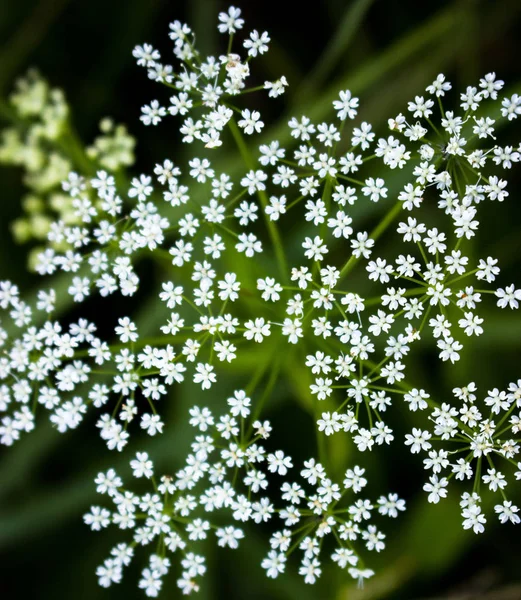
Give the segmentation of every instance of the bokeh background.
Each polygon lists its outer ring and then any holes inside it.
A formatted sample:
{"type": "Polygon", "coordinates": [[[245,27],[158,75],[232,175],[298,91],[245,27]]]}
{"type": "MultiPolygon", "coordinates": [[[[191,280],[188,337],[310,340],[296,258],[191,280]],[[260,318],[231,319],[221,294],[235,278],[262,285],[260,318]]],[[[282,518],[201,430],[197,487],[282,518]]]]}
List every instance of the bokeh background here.
{"type": "MultiPolygon", "coordinates": [[[[249,27],[269,31],[272,40],[270,53],[257,61],[258,78],[274,79],[285,73],[290,83],[287,95],[263,108],[264,122],[293,113],[323,114],[335,90],[350,87],[361,99],[361,116],[377,125],[406,107],[406,102],[444,71],[457,89],[476,83],[480,76],[494,69],[513,92],[521,90],[521,2],[515,0],[410,1],[406,0],[322,0],[307,8],[304,3],[282,0],[246,0],[241,7],[249,27]]],[[[151,42],[169,56],[168,23],[174,19],[187,20],[195,29],[200,50],[215,53],[219,47],[215,16],[228,5],[218,0],[3,0],[0,4],[0,98],[6,99],[15,78],[34,65],[52,84],[65,90],[79,135],[90,143],[104,115],[126,124],[138,140],[136,172],[147,172],[159,161],[180,151],[174,124],[148,129],[139,122],[140,106],[158,95],[158,89],[135,64],[130,52],[136,43],[151,42]]],[[[266,547],[261,539],[252,538],[245,552],[209,552],[209,571],[200,599],[391,599],[513,600],[521,598],[519,527],[501,526],[491,518],[484,536],[461,530],[457,494],[437,506],[427,506],[418,484],[424,474],[420,462],[395,443],[391,452],[374,452],[362,461],[372,469],[376,494],[391,488],[407,499],[410,511],[398,521],[388,525],[388,550],[372,559],[382,576],[359,592],[337,570],[328,571],[316,588],[305,586],[294,571],[276,582],[268,581],[257,567],[266,547]]],[[[63,437],[44,424],[17,446],[4,452],[0,463],[0,594],[7,599],[26,598],[64,600],[130,599],[143,597],[129,573],[122,584],[105,591],[97,586],[94,570],[119,536],[91,533],[82,523],[81,516],[95,500],[93,475],[114,463],[91,426],[63,437]]],[[[414,366],[419,381],[441,399],[455,386],[477,378],[482,389],[505,385],[521,375],[521,314],[491,311],[486,333],[469,346],[457,367],[442,369],[428,346],[414,366]]],[[[520,283],[521,235],[520,168],[511,170],[508,206],[490,205],[482,220],[486,222],[472,248],[476,256],[497,256],[503,269],[504,282],[520,283]]],[[[25,269],[28,247],[15,244],[9,232],[10,223],[21,215],[20,200],[24,192],[19,170],[0,168],[0,279],[11,278],[30,291],[36,280],[25,269]]],[[[304,411],[296,410],[291,398],[296,392],[290,382],[279,389],[269,417],[288,420],[293,425],[281,434],[286,439],[299,430],[298,438],[289,440],[298,455],[305,456],[314,443],[313,424],[304,411]]],[[[192,398],[181,389],[169,414],[174,425],[152,449],[165,469],[174,470],[188,445],[182,419],[192,398]]],[[[514,122],[502,139],[517,144],[521,138],[521,127],[514,122]]],[[[393,424],[398,438],[410,427],[409,414],[393,424]]],[[[329,449],[345,461],[352,449],[341,444],[329,449]]],[[[178,598],[173,580],[161,597],[178,598]]],[[[511,496],[521,503],[520,488],[511,496]]]]}

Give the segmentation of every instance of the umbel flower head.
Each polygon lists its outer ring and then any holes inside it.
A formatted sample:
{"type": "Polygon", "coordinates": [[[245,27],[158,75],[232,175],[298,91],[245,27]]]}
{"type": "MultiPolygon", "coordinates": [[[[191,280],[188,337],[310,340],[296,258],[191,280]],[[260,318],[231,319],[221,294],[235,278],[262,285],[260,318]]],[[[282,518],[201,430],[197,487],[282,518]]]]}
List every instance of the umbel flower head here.
{"type": "Polygon", "coordinates": [[[141,495],[132,492],[113,469],[98,474],[96,481],[98,492],[109,497],[113,504],[112,510],[94,505],[84,517],[85,523],[96,531],[114,525],[125,531],[129,541],[117,544],[97,571],[100,585],[107,587],[121,580],[124,567],[129,565],[137,546],[160,547],[159,553],[153,550],[138,582],[148,596],[155,597],[162,587],[162,580],[171,566],[170,554],[180,562],[181,572],[176,584],[186,594],[199,589],[199,578],[207,571],[200,542],[212,536],[218,546],[237,549],[245,536],[244,524],[261,525],[274,520],[280,529],[271,535],[269,552],[262,563],[268,577],[275,578],[284,572],[287,559],[295,551],[302,551],[299,572],[307,583],[314,583],[321,574],[321,551],[357,580],[371,575],[372,571],[364,567],[358,549],[379,552],[385,548],[385,535],[369,522],[375,509],[381,515],[395,517],[406,508],[404,502],[395,494],[380,497],[376,503],[356,497],[367,483],[364,469],[357,466],[346,471],[343,482],[338,484],[329,479],[323,466],[313,458],[306,460],[300,473],[301,483],[290,478],[294,467],[292,459],[281,450],[269,451],[265,445],[272,428],[268,421],[251,420],[251,401],[243,390],[236,390],[227,401],[228,412],[217,419],[207,407],[190,409],[190,424],[198,430],[184,466],[172,476],[165,475],[156,481],[154,463],[146,452],[138,452],[130,462],[134,478],[151,480],[151,490],[141,495]],[[272,498],[271,487],[279,488],[278,498],[272,498]]]}
{"type": "Polygon", "coordinates": [[[108,121],[79,166],[42,148],[68,129],[66,100],[32,72],[10,99],[17,114],[28,122],[25,138],[13,128],[4,132],[0,160],[25,167],[30,188],[47,193],[40,230],[24,230],[27,237],[46,239],[33,267],[42,277],[61,275],[61,289],[44,284],[33,300],[25,300],[14,282],[0,282],[0,378],[1,442],[9,446],[47,417],[61,433],[78,427],[90,411],[107,449],[129,453],[133,477],[150,481],[145,492],[131,490],[113,468],[96,476],[97,491],[113,505],[92,507],[83,520],[95,531],[115,524],[127,535],[97,570],[100,586],[117,584],[140,546],[151,547],[138,584],[147,596],[157,596],[174,561],[179,567],[177,585],[185,595],[198,590],[206,565],[200,542],[212,536],[219,547],[244,548],[252,526],[272,531],[261,567],[271,579],[283,574],[291,554],[299,554],[299,574],[311,585],[321,576],[323,560],[333,561],[359,583],[373,574],[362,555],[383,550],[385,535],[372,523],[377,514],[395,518],[406,506],[396,493],[380,495],[376,502],[359,495],[367,483],[365,468],[355,463],[335,482],[338,467],[327,463],[320,439],[346,435],[361,454],[403,442],[415,454],[424,453],[429,503],[446,498],[449,480],[474,482],[461,496],[463,528],[483,532],[482,495],[491,492],[502,496],[494,509],[501,523],[519,523],[518,509],[505,491],[509,479],[519,480],[520,381],[492,390],[478,403],[475,383],[454,390],[455,400],[438,402],[419,382],[407,358],[430,337],[441,363],[457,363],[469,338],[483,334],[487,324],[479,309],[485,302],[507,310],[520,308],[521,288],[502,277],[498,259],[468,250],[480,226],[482,205],[508,200],[506,173],[521,160],[521,148],[496,144],[496,126],[521,115],[521,97],[501,95],[505,83],[491,72],[455,96],[457,109],[447,111],[443,101],[453,88],[442,74],[388,123],[389,130],[379,138],[371,123],[356,121],[360,102],[349,90],[340,90],[329,121],[315,122],[307,115],[291,116],[284,139],[266,139],[262,114],[254,101],[242,109],[243,95],[250,101],[256,91],[273,99],[285,92],[286,77],[248,88],[253,60],[269,50],[270,36],[254,30],[237,41],[245,26],[238,7],[218,15],[218,31],[229,38],[224,55],[201,56],[191,27],[175,20],[168,28],[177,66],[162,63],[160,52],[147,43],[135,48],[132,55],[158,85],[157,98],[141,108],[141,123],[158,127],[164,119],[177,118],[180,137],[193,153],[185,161],[165,156],[148,172],[128,175],[120,168],[133,163],[133,141],[125,130],[108,121]],[[304,384],[319,443],[310,442],[309,459],[299,466],[288,448],[274,449],[267,440],[273,427],[262,412],[278,381],[296,368],[304,384]],[[172,474],[159,475],[152,455],[132,440],[133,434],[168,435],[170,393],[183,383],[218,399],[229,381],[234,391],[218,410],[192,405],[188,420],[198,431],[184,464],[172,465],[172,474]],[[155,332],[144,331],[126,304],[140,289],[144,258],[162,267],[160,289],[150,291],[151,307],[159,322],[155,332]],[[113,315],[110,330],[89,318],[59,319],[64,297],[78,305],[120,295],[121,314],[113,315]],[[220,171],[219,148],[236,145],[241,159],[228,171],[220,171]],[[417,421],[403,441],[392,428],[409,410],[417,421]],[[237,389],[235,365],[248,356],[249,389],[237,389]],[[365,229],[359,206],[382,217],[373,230],[365,229]],[[392,255],[383,255],[378,241],[384,235],[395,238],[392,255]],[[268,360],[256,365],[260,347],[268,360]]]}

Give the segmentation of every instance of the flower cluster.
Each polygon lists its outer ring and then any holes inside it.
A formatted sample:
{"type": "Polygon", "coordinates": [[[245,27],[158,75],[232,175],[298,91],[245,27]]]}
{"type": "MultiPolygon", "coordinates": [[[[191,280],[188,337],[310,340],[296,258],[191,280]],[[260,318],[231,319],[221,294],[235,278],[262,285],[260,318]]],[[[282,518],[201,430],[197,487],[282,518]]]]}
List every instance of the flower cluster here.
{"type": "MultiPolygon", "coordinates": [[[[344,89],[333,103],[334,118],[318,123],[306,115],[291,116],[283,138],[268,140],[259,108],[240,108],[242,94],[258,90],[277,98],[288,84],[284,77],[256,88],[246,88],[252,59],[268,51],[269,35],[255,31],[232,53],[236,33],[245,26],[238,8],[219,14],[219,31],[230,36],[225,55],[201,57],[191,28],[177,20],[169,26],[178,68],[162,63],[159,51],[147,44],[134,48],[134,56],[150,77],[172,93],[168,109],[157,100],[142,108],[141,122],[157,126],[167,115],[182,116],[181,138],[195,153],[185,160],[160,159],[150,172],[128,174],[123,168],[132,163],[133,142],[124,129],[103,121],[102,134],[77,163],[55,159],[44,148],[53,140],[65,154],[72,141],[64,98],[32,75],[11,99],[18,114],[34,120],[25,139],[13,128],[5,133],[0,158],[23,166],[49,182],[42,190],[65,201],[56,218],[46,212],[46,246],[34,264],[36,272],[62,283],[39,291],[34,301],[24,300],[13,282],[0,282],[0,307],[6,316],[0,327],[0,440],[8,446],[34,428],[37,413],[45,411],[60,432],[78,427],[90,405],[101,411],[95,423],[110,450],[124,451],[134,426],[153,436],[169,431],[162,407],[178,384],[190,382],[205,392],[234,375],[235,365],[263,349],[271,374],[262,398],[267,398],[280,377],[298,367],[320,436],[347,435],[360,453],[397,442],[392,426],[403,410],[414,412],[419,421],[404,441],[414,454],[426,451],[425,468],[432,473],[424,488],[431,503],[445,497],[449,480],[474,480],[472,492],[462,493],[463,527],[483,531],[480,484],[503,496],[495,508],[501,522],[519,523],[518,509],[504,494],[509,470],[519,479],[520,381],[489,392],[483,407],[476,402],[475,384],[454,390],[455,403],[440,403],[418,384],[407,360],[413,349],[434,343],[440,361],[450,366],[459,360],[467,339],[482,334],[486,325],[479,308],[487,302],[501,309],[519,309],[521,288],[502,277],[497,258],[470,252],[486,204],[505,202],[509,194],[504,173],[521,161],[521,147],[497,145],[496,128],[521,116],[521,97],[502,97],[503,82],[491,72],[460,94],[456,110],[447,110],[443,100],[453,87],[442,74],[388,123],[389,131],[380,138],[370,122],[358,120],[359,99],[344,89]],[[144,261],[155,261],[161,280],[149,295],[158,330],[145,332],[127,305],[140,289],[144,261]],[[87,305],[94,294],[100,303],[113,294],[121,296],[121,314],[100,324],[87,317],[70,322],[58,314],[66,302],[87,305]],[[217,147],[234,143],[240,158],[227,168],[214,159],[217,147]],[[379,222],[371,230],[366,213],[379,222]],[[495,461],[501,459],[508,470],[499,471],[495,461]]],[[[206,566],[197,542],[214,533],[219,546],[236,548],[251,526],[280,519],[262,566],[270,578],[283,573],[290,553],[302,551],[299,573],[311,584],[322,574],[321,552],[359,581],[372,575],[359,549],[382,551],[384,536],[371,521],[374,511],[394,518],[406,505],[395,495],[353,499],[367,484],[362,467],[348,468],[342,483],[335,483],[326,472],[335,472],[320,453],[305,462],[300,481],[276,482],[294,469],[290,448],[271,451],[263,446],[272,428],[261,416],[263,401],[252,419],[250,395],[262,378],[250,372],[252,391],[237,390],[228,400],[228,413],[217,419],[208,408],[190,408],[190,424],[199,429],[184,466],[172,476],[157,477],[152,455],[139,451],[130,463],[135,477],[149,479],[153,489],[138,494],[128,489],[113,469],[97,476],[98,491],[113,500],[113,510],[94,506],[84,519],[95,531],[112,524],[132,532],[131,541],[117,545],[97,573],[102,587],[119,582],[138,545],[154,546],[139,583],[149,597],[157,595],[176,551],[182,567],[178,585],[185,594],[197,590],[206,566]],[[266,490],[279,489],[281,501],[266,490]]]]}
{"type": "Polygon", "coordinates": [[[265,441],[270,437],[271,427],[269,421],[251,420],[251,401],[243,390],[236,390],[227,401],[229,411],[217,419],[207,407],[190,408],[190,424],[198,430],[184,466],[172,476],[164,475],[156,482],[154,465],[147,452],[138,452],[130,464],[134,478],[150,480],[153,490],[139,495],[126,487],[114,469],[96,476],[97,491],[109,497],[114,505],[113,511],[94,505],[83,519],[95,532],[112,525],[132,532],[132,541],[119,543],[112,549],[111,555],[97,570],[100,585],[106,587],[121,581],[123,569],[128,566],[138,546],[154,546],[146,566],[142,571],[139,587],[150,597],[156,597],[162,586],[162,579],[171,566],[170,555],[179,554],[182,571],[177,584],[184,594],[199,590],[198,578],[207,571],[199,542],[213,535],[218,546],[236,549],[244,537],[245,524],[259,525],[277,518],[283,527],[271,536],[271,549],[261,565],[272,579],[284,572],[286,560],[296,548],[304,551],[299,571],[306,583],[313,584],[321,574],[319,556],[327,539],[332,543],[331,559],[357,580],[370,577],[374,571],[364,567],[358,549],[363,544],[368,551],[382,551],[385,535],[369,522],[376,507],[381,515],[395,517],[406,508],[404,502],[395,494],[380,497],[376,504],[367,499],[348,497],[358,494],[368,482],[359,466],[347,470],[341,486],[327,477],[324,467],[313,458],[305,462],[301,475],[311,492],[295,481],[284,481],[280,487],[281,498],[284,503],[279,509],[266,490],[280,477],[286,477],[294,466],[292,459],[281,450],[267,451],[265,441]]]}
{"type": "MultiPolygon", "coordinates": [[[[246,57],[233,50],[234,35],[244,27],[240,9],[231,7],[227,13],[220,13],[219,33],[230,35],[226,55],[202,57],[195,47],[195,35],[187,24],[176,21],[170,24],[169,38],[174,42],[174,54],[180,63],[179,68],[161,62],[160,52],[148,43],[136,47],[133,52],[139,66],[146,68],[149,78],[174,90],[174,94],[169,99],[169,107],[162,106],[157,99],[142,107],[141,121],[146,125],[157,125],[168,115],[185,117],[179,131],[184,142],[191,143],[197,140],[202,141],[206,148],[216,148],[222,145],[221,134],[234,115],[228,101],[238,95],[262,89],[267,90],[269,97],[277,97],[284,93],[288,80],[283,76],[275,82],[266,81],[263,86],[247,89],[246,83],[250,75],[250,61],[268,51],[270,38],[267,32],[252,31],[242,44],[246,57]]],[[[240,127],[249,135],[260,132],[264,126],[258,111],[246,109],[241,112],[240,127]]]]}
{"type": "MultiPolygon", "coordinates": [[[[405,437],[412,453],[425,452],[428,457],[423,460],[426,471],[430,472],[429,482],[424,485],[424,490],[428,492],[428,502],[436,503],[447,496],[449,480],[473,481],[472,493],[462,492],[461,499],[463,525],[465,529],[472,528],[476,534],[483,532],[486,518],[481,509],[482,496],[479,488],[484,486],[501,497],[502,502],[493,506],[501,523],[511,522],[517,525],[521,520],[518,514],[519,508],[508,499],[505,491],[508,481],[503,472],[496,467],[499,461],[508,471],[513,473],[516,480],[521,479],[521,464],[516,458],[520,452],[519,435],[521,428],[521,380],[509,384],[508,390],[492,389],[482,402],[477,402],[477,388],[474,382],[453,390],[455,401],[451,403],[444,403],[432,409],[430,417],[430,430],[415,429],[405,437]]],[[[423,401],[413,409],[426,410],[428,405],[423,401]]]]}
{"type": "MultiPolygon", "coordinates": [[[[100,124],[101,135],[97,137],[92,145],[84,149],[77,138],[70,120],[70,112],[62,90],[51,89],[46,81],[35,70],[31,70],[26,77],[17,81],[17,88],[10,98],[14,125],[3,130],[0,142],[0,163],[22,167],[25,173],[24,182],[30,191],[22,201],[25,214],[11,225],[16,240],[22,243],[32,241],[45,242],[53,222],[59,220],[70,226],[82,224],[81,215],[77,214],[77,200],[69,194],[67,188],[62,189],[62,183],[74,169],[81,169],[88,173],[92,171],[91,160],[101,167],[115,171],[133,164],[135,140],[130,136],[123,125],[115,125],[111,119],[103,119],[100,124]]],[[[29,266],[33,268],[41,247],[36,247],[30,257],[29,266]]]]}

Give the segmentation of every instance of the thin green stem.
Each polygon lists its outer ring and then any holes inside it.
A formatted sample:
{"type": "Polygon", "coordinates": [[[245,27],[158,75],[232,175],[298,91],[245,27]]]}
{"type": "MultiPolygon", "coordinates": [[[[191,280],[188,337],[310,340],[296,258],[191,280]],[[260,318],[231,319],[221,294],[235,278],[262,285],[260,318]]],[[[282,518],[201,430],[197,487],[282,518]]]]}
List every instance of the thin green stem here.
{"type": "MultiPolygon", "coordinates": [[[[270,238],[273,246],[281,277],[285,283],[288,283],[288,267],[280,234],[275,222],[270,219],[265,210],[269,203],[268,197],[265,191],[259,190],[257,194],[261,204],[263,214],[270,238]]],[[[250,151],[238,126],[233,118],[228,123],[232,134],[245,164],[248,169],[254,169],[255,165],[250,151]]]]}
{"type": "MultiPolygon", "coordinates": [[[[369,235],[370,238],[376,241],[392,223],[401,211],[402,209],[402,202],[398,201],[386,214],[380,222],[369,235]]],[[[340,280],[348,274],[356,265],[360,261],[360,257],[356,257],[352,255],[342,268],[340,272],[340,280]]]]}

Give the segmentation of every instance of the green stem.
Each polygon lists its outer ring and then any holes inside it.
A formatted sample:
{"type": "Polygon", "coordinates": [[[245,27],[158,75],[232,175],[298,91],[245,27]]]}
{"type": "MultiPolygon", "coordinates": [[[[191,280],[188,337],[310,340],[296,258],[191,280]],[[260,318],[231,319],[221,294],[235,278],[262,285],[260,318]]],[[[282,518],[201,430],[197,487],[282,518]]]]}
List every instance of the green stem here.
{"type": "MultiPolygon", "coordinates": [[[[263,214],[271,241],[274,249],[281,277],[285,283],[288,283],[288,268],[283,246],[279,231],[274,221],[272,221],[266,213],[265,209],[269,204],[269,200],[265,191],[258,191],[257,194],[261,204],[263,214]]],[[[255,165],[250,151],[246,144],[242,134],[234,119],[231,119],[228,124],[242,158],[245,164],[248,169],[254,169],[255,165]]]]}
{"type": "MultiPolygon", "coordinates": [[[[387,213],[377,226],[372,231],[369,236],[372,239],[377,240],[392,223],[401,211],[402,209],[402,202],[398,201],[387,213]]],[[[361,259],[352,255],[344,265],[340,272],[340,279],[346,276],[361,259]]]]}

